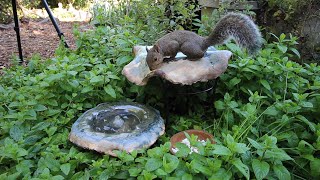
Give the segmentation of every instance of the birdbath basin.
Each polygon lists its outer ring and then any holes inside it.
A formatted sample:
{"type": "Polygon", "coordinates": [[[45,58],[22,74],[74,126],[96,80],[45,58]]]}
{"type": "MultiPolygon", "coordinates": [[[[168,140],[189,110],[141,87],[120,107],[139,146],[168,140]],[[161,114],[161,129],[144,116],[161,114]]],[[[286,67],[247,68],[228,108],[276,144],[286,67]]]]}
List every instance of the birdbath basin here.
{"type": "Polygon", "coordinates": [[[103,103],[94,108],[87,111],[82,115],[78,119],[73,125],[69,137],[70,141],[81,147],[116,156],[113,150],[123,150],[131,153],[134,150],[146,148],[150,147],[164,132],[165,128],[164,121],[161,117],[159,111],[152,108],[137,103],[127,102],[116,103],[103,103]]]}
{"type": "MultiPolygon", "coordinates": [[[[210,46],[206,52],[204,57],[194,61],[186,59],[186,56],[180,52],[176,56],[174,61],[164,62],[157,68],[153,70],[150,70],[146,62],[146,54],[147,56],[146,46],[133,46],[133,52],[135,56],[133,60],[123,68],[122,73],[129,81],[137,85],[141,86],[146,85],[150,78],[154,76],[159,76],[165,79],[174,84],[186,85],[190,85],[197,82],[206,82],[210,80],[215,79],[225,72],[228,66],[228,62],[232,54],[230,51],[224,50],[217,50],[210,46]]],[[[147,47],[151,48],[152,46],[147,47]]]]}

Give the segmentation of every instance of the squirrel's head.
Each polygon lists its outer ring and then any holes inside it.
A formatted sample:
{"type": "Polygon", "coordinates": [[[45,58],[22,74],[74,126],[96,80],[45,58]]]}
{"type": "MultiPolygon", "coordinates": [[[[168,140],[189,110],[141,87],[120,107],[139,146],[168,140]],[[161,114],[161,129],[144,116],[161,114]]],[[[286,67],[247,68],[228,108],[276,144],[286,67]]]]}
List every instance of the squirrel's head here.
{"type": "Polygon", "coordinates": [[[162,63],[164,58],[163,57],[163,56],[160,51],[160,49],[158,45],[154,45],[151,49],[147,49],[147,48],[146,46],[147,54],[146,60],[148,65],[150,69],[151,70],[152,70],[156,69],[158,65],[162,63]]]}

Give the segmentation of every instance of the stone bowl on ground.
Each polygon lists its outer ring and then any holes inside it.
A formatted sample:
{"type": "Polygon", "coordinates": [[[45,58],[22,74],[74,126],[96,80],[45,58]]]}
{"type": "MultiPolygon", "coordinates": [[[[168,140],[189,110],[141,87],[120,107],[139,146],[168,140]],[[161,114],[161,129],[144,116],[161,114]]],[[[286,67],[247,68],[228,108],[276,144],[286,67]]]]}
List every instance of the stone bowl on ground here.
{"type": "Polygon", "coordinates": [[[191,130],[182,131],[173,135],[170,139],[171,146],[170,151],[173,154],[175,154],[176,143],[184,143],[183,141],[187,138],[185,134],[186,132],[189,136],[194,135],[198,137],[197,141],[205,141],[209,140],[210,142],[214,144],[215,143],[213,135],[207,132],[202,130],[198,130],[190,129],[191,130]]]}
{"type": "Polygon", "coordinates": [[[87,111],[82,115],[78,119],[73,125],[69,136],[69,140],[80,147],[116,156],[113,150],[122,150],[128,152],[135,150],[147,148],[154,144],[158,137],[164,134],[165,128],[164,121],[161,117],[159,111],[152,108],[137,103],[127,102],[120,102],[116,103],[103,103],[94,108],[87,111]]]}
{"type": "MultiPolygon", "coordinates": [[[[224,50],[217,50],[212,47],[209,47],[204,57],[198,60],[193,61],[186,59],[185,60],[186,56],[180,52],[176,56],[175,60],[167,62],[162,63],[157,69],[151,71],[148,66],[146,62],[146,54],[147,56],[146,46],[134,46],[133,51],[135,58],[128,64],[123,68],[122,73],[129,81],[136,84],[141,86],[146,85],[150,78],[154,76],[159,76],[169,81],[174,84],[189,85],[198,82],[206,82],[210,80],[215,79],[221,75],[227,69],[228,65],[228,61],[232,54],[230,51],[224,50]]],[[[151,46],[147,47],[151,49],[151,46]]]]}

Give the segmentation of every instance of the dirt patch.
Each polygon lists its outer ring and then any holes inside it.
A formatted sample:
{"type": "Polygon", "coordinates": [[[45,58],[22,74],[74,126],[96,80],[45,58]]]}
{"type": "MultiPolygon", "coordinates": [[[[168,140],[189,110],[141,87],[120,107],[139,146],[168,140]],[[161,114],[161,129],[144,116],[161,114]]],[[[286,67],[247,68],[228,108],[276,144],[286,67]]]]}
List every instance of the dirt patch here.
{"type": "MultiPolygon", "coordinates": [[[[38,21],[32,20],[21,20],[20,25],[20,34],[21,38],[22,50],[24,60],[26,60],[34,54],[39,54],[43,58],[49,58],[54,56],[55,49],[57,48],[60,42],[59,38],[55,29],[53,25],[50,20],[45,20],[38,21]]],[[[18,56],[18,51],[16,33],[13,28],[13,24],[9,24],[4,28],[0,28],[0,69],[10,65],[13,56],[18,56]]],[[[78,24],[81,31],[84,31],[92,28],[88,22],[69,22],[60,21],[58,24],[70,48],[74,49],[76,48],[75,41],[73,34],[73,29],[74,25],[78,24]]]]}

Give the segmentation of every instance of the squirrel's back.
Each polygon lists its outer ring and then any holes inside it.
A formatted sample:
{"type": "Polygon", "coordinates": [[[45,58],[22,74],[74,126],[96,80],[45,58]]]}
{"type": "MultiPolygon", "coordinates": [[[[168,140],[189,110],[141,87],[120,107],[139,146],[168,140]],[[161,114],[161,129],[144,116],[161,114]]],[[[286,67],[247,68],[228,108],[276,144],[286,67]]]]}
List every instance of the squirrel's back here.
{"type": "Polygon", "coordinates": [[[178,30],[174,31],[165,35],[158,40],[157,43],[167,43],[165,44],[159,44],[166,46],[168,42],[168,40],[172,41],[173,40],[177,42],[179,42],[180,45],[186,42],[190,42],[201,43],[206,39],[203,37],[202,37],[191,31],[183,30],[178,30]]]}

